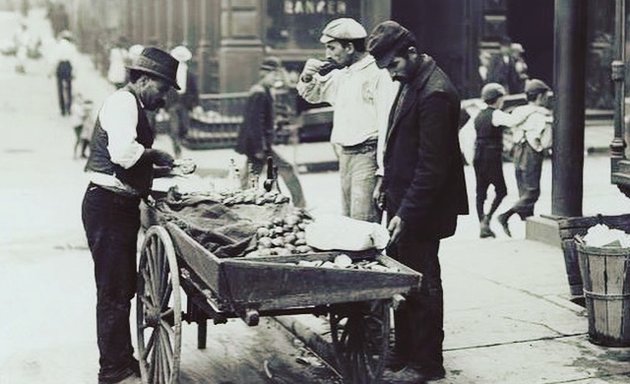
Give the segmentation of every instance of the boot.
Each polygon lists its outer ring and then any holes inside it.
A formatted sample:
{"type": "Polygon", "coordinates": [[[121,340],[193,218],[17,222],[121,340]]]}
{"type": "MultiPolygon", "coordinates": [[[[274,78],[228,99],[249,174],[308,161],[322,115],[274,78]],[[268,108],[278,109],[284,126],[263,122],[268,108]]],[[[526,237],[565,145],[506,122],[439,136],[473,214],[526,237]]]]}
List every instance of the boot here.
{"type": "Polygon", "coordinates": [[[480,238],[486,238],[490,237],[494,238],[496,237],[495,233],[491,230],[489,223],[490,219],[487,215],[481,220],[480,225],[480,238]]]}
{"type": "Polygon", "coordinates": [[[507,236],[512,237],[511,231],[510,231],[508,223],[508,220],[511,215],[509,211],[504,213],[497,216],[497,219],[503,228],[503,229],[507,236]]]}

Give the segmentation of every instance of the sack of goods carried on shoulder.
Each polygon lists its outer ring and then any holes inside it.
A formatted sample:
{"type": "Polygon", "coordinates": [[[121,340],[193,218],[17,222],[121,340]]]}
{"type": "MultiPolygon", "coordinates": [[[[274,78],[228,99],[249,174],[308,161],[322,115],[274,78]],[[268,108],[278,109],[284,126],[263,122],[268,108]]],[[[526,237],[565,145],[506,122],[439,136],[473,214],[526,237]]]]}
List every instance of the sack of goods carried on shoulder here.
{"type": "Polygon", "coordinates": [[[385,248],[389,241],[389,234],[385,227],[375,223],[358,220],[343,216],[329,215],[322,215],[315,218],[314,222],[308,225],[305,229],[305,237],[307,245],[314,248],[322,250],[335,250],[358,251],[372,249],[377,249],[381,250],[385,248]]]}

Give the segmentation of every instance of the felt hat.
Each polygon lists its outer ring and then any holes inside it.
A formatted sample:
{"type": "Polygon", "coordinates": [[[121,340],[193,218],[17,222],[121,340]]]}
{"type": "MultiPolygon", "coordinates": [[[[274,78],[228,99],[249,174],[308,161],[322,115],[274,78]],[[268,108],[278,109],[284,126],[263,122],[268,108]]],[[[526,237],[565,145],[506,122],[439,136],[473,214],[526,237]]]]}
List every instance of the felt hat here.
{"type": "Polygon", "coordinates": [[[400,50],[406,46],[415,46],[416,40],[414,35],[407,29],[396,22],[390,20],[381,23],[377,25],[368,38],[367,43],[367,49],[371,55],[375,58],[377,66],[384,68],[388,66],[393,58],[400,50]]]}
{"type": "Polygon", "coordinates": [[[177,90],[181,88],[177,85],[176,76],[177,70],[179,63],[175,58],[168,53],[158,48],[152,47],[145,48],[132,65],[127,66],[128,69],[144,72],[158,77],[166,81],[177,90]]]}

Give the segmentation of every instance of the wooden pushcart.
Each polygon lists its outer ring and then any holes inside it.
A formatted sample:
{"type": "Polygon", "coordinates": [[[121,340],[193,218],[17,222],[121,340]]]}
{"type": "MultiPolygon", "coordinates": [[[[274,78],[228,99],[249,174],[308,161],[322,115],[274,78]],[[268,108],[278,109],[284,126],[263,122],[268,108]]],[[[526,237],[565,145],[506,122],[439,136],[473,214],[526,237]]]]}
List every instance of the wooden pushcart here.
{"type": "Polygon", "coordinates": [[[198,348],[205,348],[207,333],[207,320],[211,319],[214,324],[226,323],[227,319],[240,317],[250,326],[257,325],[261,316],[274,316],[311,313],[317,315],[328,315],[337,362],[333,362],[349,383],[377,383],[382,373],[387,353],[390,328],[390,310],[394,298],[420,285],[421,275],[379,252],[344,252],[354,259],[374,259],[387,266],[396,268],[397,272],[347,269],[330,269],[295,265],[298,260],[332,260],[339,252],[315,253],[304,255],[251,258],[218,258],[175,224],[153,225],[147,230],[141,251],[138,276],[137,334],[142,380],[146,383],[177,383],[179,374],[182,320],[198,324],[198,348]],[[186,308],[182,308],[181,292],[187,296],[186,308]]]}

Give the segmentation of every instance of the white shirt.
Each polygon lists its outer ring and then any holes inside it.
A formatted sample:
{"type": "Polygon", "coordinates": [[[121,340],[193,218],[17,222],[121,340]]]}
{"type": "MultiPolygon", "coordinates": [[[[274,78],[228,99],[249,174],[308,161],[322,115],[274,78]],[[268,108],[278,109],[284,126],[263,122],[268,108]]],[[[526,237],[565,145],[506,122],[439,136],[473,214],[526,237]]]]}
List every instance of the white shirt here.
{"type": "MultiPolygon", "coordinates": [[[[105,100],[98,114],[98,116],[102,129],[108,134],[108,144],[107,148],[112,162],[126,169],[130,168],[139,160],[145,149],[140,143],[136,141],[137,136],[136,129],[138,121],[138,111],[135,97],[127,90],[122,89],[115,92],[105,100]]],[[[127,190],[130,188],[114,176],[95,172],[89,172],[89,179],[96,184],[108,187],[112,187],[127,190]]]]}
{"type": "Polygon", "coordinates": [[[334,107],[333,126],[330,142],[344,146],[351,146],[359,144],[369,139],[378,139],[377,160],[379,170],[376,174],[382,174],[384,140],[387,128],[389,114],[398,90],[399,83],[392,80],[387,70],[378,68],[372,55],[367,55],[362,59],[343,69],[336,69],[324,76],[316,74],[310,82],[306,83],[300,79],[296,87],[299,94],[307,101],[311,103],[328,102],[334,107]]]}
{"type": "Polygon", "coordinates": [[[492,125],[496,127],[504,126],[507,127],[511,127],[517,124],[520,121],[516,117],[510,114],[496,108],[492,114],[492,125]]]}
{"type": "Polygon", "coordinates": [[[519,121],[512,129],[514,144],[519,143],[525,140],[530,144],[533,149],[539,152],[544,149],[541,141],[542,135],[547,123],[547,120],[550,115],[550,111],[543,107],[529,103],[529,104],[517,107],[512,111],[512,116],[519,121]]]}
{"type": "Polygon", "coordinates": [[[52,48],[50,54],[50,61],[55,70],[58,64],[63,61],[69,61],[74,68],[78,57],[78,51],[75,45],[69,41],[65,39],[60,39],[52,48]]]}

